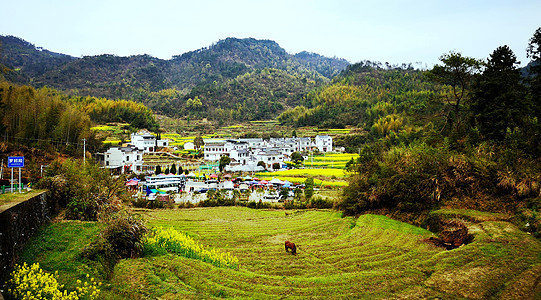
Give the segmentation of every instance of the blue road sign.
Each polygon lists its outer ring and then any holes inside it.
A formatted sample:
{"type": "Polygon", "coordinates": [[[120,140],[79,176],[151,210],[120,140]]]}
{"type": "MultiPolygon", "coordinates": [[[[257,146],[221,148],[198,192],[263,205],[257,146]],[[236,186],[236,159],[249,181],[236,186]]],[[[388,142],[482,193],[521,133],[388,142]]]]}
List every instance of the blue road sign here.
{"type": "Polygon", "coordinates": [[[18,156],[14,157],[8,157],[8,168],[23,168],[24,166],[24,156],[18,156]]]}

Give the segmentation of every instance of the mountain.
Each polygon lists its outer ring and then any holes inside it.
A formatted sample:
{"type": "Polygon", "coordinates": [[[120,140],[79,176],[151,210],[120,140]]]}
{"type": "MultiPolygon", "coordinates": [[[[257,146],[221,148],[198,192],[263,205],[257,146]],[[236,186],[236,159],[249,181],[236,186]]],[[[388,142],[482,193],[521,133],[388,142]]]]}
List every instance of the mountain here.
{"type": "Polygon", "coordinates": [[[304,96],[318,85],[314,80],[289,74],[288,72],[278,69],[267,68],[242,75],[221,84],[212,84],[194,88],[188,95],[187,105],[178,105],[184,109],[180,111],[181,115],[191,115],[218,120],[219,124],[224,123],[231,123],[235,121],[262,120],[274,118],[276,113],[285,109],[295,107],[300,104],[304,96]],[[188,104],[191,99],[199,99],[201,106],[196,108],[188,104]]]}
{"type": "Polygon", "coordinates": [[[52,52],[32,44],[20,38],[12,36],[0,36],[0,63],[9,67],[14,71],[6,74],[8,80],[21,83],[25,83],[29,82],[34,78],[39,77],[46,73],[77,59],[68,55],[52,52]]]}
{"type": "Polygon", "coordinates": [[[328,78],[332,78],[337,75],[349,65],[348,61],[344,59],[340,59],[335,57],[331,58],[325,57],[318,54],[304,51],[299,53],[295,54],[295,58],[296,58],[301,62],[313,69],[322,75],[328,78]]]}
{"type": "MultiPolygon", "coordinates": [[[[230,105],[239,104],[246,98],[253,98],[253,90],[243,89],[251,95],[245,95],[239,90],[235,93],[218,92],[217,87],[231,86],[240,75],[261,73],[265,69],[282,71],[284,76],[254,76],[249,82],[261,88],[277,86],[285,86],[284,79],[293,81],[289,85],[294,86],[303,93],[317,85],[325,83],[350,64],[345,60],[336,58],[328,58],[312,53],[304,52],[294,55],[289,54],[274,41],[267,40],[227,38],[210,46],[176,56],[169,60],[164,60],[145,55],[123,57],[107,54],[77,58],[44,50],[16,37],[8,36],[1,36],[0,63],[11,69],[5,77],[10,81],[22,84],[30,84],[36,87],[49,86],[66,92],[71,95],[105,97],[112,99],[132,99],[146,104],[156,111],[173,115],[183,110],[188,99],[202,90],[209,89],[215,94],[220,94],[220,102],[230,105]],[[166,103],[161,101],[164,94],[168,94],[166,103]],[[236,97],[227,99],[226,94],[236,97]],[[299,88],[299,84],[304,84],[305,88],[299,88]],[[257,82],[258,78],[266,82],[257,82]],[[279,80],[274,83],[268,80],[279,80]]],[[[273,106],[273,113],[264,117],[273,117],[291,104],[290,95],[273,93],[272,100],[280,104],[273,106]]],[[[270,90],[260,91],[259,95],[269,94],[270,90]]]]}

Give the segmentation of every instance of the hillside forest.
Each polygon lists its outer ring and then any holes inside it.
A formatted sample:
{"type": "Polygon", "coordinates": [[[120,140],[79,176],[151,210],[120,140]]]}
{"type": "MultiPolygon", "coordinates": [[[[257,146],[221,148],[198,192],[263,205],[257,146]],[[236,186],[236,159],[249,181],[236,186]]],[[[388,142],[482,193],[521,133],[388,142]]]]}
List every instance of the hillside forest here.
{"type": "Polygon", "coordinates": [[[3,76],[12,83],[31,85],[37,88],[46,86],[60,90],[71,96],[91,96],[112,99],[130,99],[144,104],[155,112],[177,118],[206,118],[223,123],[230,123],[234,121],[261,120],[273,118],[285,109],[295,107],[304,94],[313,88],[327,82],[350,64],[346,60],[326,57],[304,51],[295,55],[289,54],[274,41],[266,40],[228,38],[208,47],[175,56],[168,61],[145,55],[122,57],[107,54],[77,58],[42,49],[17,37],[0,35],[0,63],[9,68],[3,76]]]}

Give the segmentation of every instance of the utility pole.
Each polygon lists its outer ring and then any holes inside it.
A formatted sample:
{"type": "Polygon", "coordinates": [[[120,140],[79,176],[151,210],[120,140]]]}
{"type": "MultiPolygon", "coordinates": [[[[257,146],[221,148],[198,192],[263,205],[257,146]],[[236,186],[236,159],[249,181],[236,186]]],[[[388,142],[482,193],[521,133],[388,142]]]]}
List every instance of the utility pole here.
{"type": "Polygon", "coordinates": [[[83,161],[85,164],[86,160],[86,139],[82,139],[83,141],[83,161]]]}

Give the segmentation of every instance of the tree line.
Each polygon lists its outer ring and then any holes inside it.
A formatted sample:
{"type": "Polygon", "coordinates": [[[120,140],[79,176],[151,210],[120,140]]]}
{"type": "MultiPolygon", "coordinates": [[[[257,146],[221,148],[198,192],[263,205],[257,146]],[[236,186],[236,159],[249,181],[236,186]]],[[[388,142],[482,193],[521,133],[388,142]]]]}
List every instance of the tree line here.
{"type": "Polygon", "coordinates": [[[89,147],[99,147],[100,143],[90,129],[93,123],[120,122],[129,123],[133,129],[144,128],[155,130],[158,126],[151,111],[143,105],[130,101],[117,101],[87,97],[83,98],[70,97],[53,89],[45,87],[37,89],[29,86],[21,86],[5,82],[0,82],[0,137],[5,142],[13,142],[33,146],[47,146],[54,145],[68,152],[73,151],[73,145],[79,145],[82,139],[88,140],[89,147]]]}
{"type": "MultiPolygon", "coordinates": [[[[538,236],[541,228],[541,219],[535,214],[541,194],[541,128],[539,124],[541,101],[541,28],[538,28],[528,43],[527,54],[531,60],[526,68],[521,69],[515,55],[508,46],[500,46],[491,53],[486,61],[468,57],[454,51],[442,55],[438,64],[424,73],[414,75],[427,84],[432,84],[428,90],[410,90],[404,93],[394,94],[383,88],[379,90],[388,94],[381,97],[384,103],[369,105],[362,116],[366,131],[339,139],[337,143],[356,143],[360,158],[347,164],[351,173],[350,184],[344,191],[343,201],[339,205],[346,215],[354,215],[369,210],[378,210],[413,218],[429,210],[448,204],[457,207],[512,213],[524,224],[529,224],[527,229],[538,236]],[[403,103],[409,103],[411,108],[407,108],[403,103]]],[[[348,85],[348,78],[358,79],[362,77],[357,75],[343,78],[340,85],[348,85]]],[[[358,90],[365,84],[358,81],[353,85],[358,90]]],[[[356,66],[361,73],[374,70],[356,66]]],[[[333,101],[328,97],[324,97],[325,102],[333,101]]]]}

